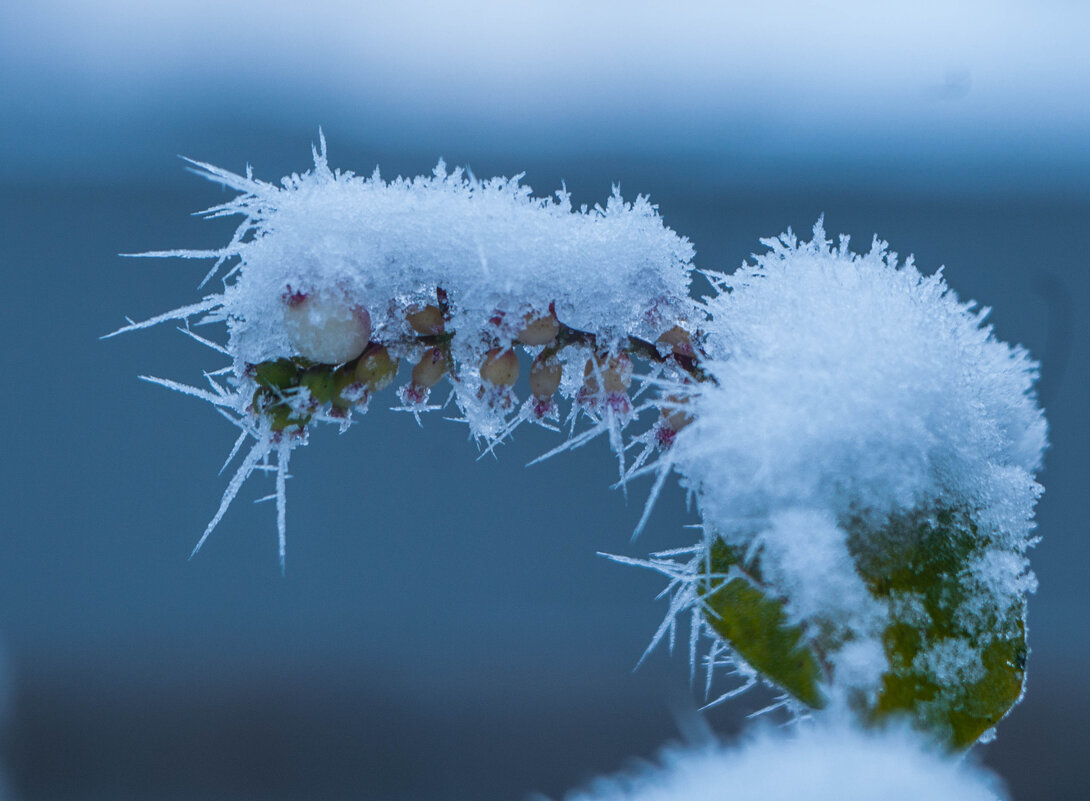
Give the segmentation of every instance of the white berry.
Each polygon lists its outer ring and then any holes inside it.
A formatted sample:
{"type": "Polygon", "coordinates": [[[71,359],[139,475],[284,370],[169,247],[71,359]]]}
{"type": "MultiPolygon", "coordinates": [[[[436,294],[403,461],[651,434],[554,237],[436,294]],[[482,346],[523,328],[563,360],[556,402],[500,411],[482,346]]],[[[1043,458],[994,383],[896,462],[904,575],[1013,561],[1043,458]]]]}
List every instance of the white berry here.
{"type": "Polygon", "coordinates": [[[364,307],[352,304],[339,292],[303,293],[295,292],[285,297],[284,326],[289,339],[299,355],[312,361],[325,364],[340,364],[354,359],[361,354],[369,342],[371,330],[370,315],[364,307]]]}

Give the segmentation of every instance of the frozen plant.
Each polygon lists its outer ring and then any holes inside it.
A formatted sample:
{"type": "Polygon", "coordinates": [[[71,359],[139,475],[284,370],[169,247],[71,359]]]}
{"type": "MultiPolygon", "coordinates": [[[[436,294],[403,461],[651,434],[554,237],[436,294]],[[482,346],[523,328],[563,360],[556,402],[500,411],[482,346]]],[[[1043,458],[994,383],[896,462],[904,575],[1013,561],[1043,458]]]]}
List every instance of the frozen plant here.
{"type": "Polygon", "coordinates": [[[517,178],[482,181],[440,163],[430,177],[388,181],[329,169],[323,139],[311,170],[275,185],[198,163],[205,176],[240,193],[206,214],[243,218],[228,246],[216,251],[166,251],[143,255],[214,259],[202,285],[218,276],[223,291],[115,333],[173,320],[230,362],[206,374],[208,388],[149,378],[212,403],[241,429],[230,456],[238,465],[197,549],[215,528],[246,479],[257,469],[275,473],[281,563],[285,555],[287,467],[290,454],[323,422],[346,429],[381,396],[417,418],[452,401],[484,451],[492,450],[523,422],[557,429],[565,438],[547,457],[605,435],[618,460],[620,485],[648,473],[654,477],[641,528],[670,473],[695,496],[703,519],[698,543],[646,559],[614,558],[656,568],[668,577],[669,611],[653,642],[675,636],[679,615],[690,619],[690,658],[706,667],[706,687],[713,704],[759,681],[774,686],[794,718],[821,717],[871,730],[909,724],[946,749],[963,750],[985,736],[1020,698],[1025,680],[1025,601],[1035,582],[1027,562],[1046,426],[1032,389],[1037,367],[1024,351],[997,341],[980,310],[959,301],[939,273],[926,277],[875,239],[866,255],[851,253],[847,237],[829,243],[819,220],[808,243],[789,234],[762,242],[768,250],[732,274],[707,273],[716,293],[697,302],[690,295],[693,247],[666,227],[646,197],[626,204],[616,190],[604,206],[574,208],[566,191],[542,200],[517,178]],[[221,344],[192,330],[208,323],[225,323],[228,337],[221,344]],[[743,683],[719,696],[711,691],[718,678],[736,675],[743,683]],[[529,394],[519,398],[519,372],[527,361],[529,394]]]}

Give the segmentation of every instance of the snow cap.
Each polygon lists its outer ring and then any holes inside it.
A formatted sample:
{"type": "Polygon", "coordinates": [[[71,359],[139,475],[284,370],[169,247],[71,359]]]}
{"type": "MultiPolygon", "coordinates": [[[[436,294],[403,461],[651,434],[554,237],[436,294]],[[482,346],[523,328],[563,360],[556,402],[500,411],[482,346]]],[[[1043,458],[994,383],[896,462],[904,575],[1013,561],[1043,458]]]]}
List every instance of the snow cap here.
{"type": "Polygon", "coordinates": [[[836,519],[855,514],[883,516],[936,504],[963,506],[975,511],[975,522],[1006,542],[1025,544],[1031,528],[1032,509],[1041,488],[1034,481],[1046,442],[1046,423],[1032,390],[1038,367],[1023,349],[997,341],[984,319],[988,311],[960,302],[939,273],[923,277],[910,258],[903,264],[877,238],[865,256],[849,252],[847,236],[833,247],[818,222],[811,242],[800,242],[791,234],[762,241],[770,250],[722,281],[720,295],[710,300],[709,351],[715,361],[705,367],[717,381],[701,385],[693,402],[696,422],[678,436],[675,462],[689,484],[700,490],[705,520],[728,532],[792,507],[828,510],[836,519]]]}

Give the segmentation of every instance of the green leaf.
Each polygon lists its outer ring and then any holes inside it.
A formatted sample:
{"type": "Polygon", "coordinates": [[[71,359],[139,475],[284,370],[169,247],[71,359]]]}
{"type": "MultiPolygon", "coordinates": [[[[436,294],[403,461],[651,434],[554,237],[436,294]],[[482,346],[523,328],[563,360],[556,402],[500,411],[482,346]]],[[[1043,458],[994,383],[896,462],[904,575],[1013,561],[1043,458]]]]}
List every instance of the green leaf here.
{"type": "Polygon", "coordinates": [[[827,703],[819,688],[823,674],[813,650],[806,644],[802,627],[788,624],[783,602],[768,595],[749,574],[722,579],[732,566],[741,567],[732,549],[719,539],[712,547],[709,565],[709,573],[700,586],[700,592],[706,605],[705,618],[711,627],[732,646],[739,655],[765,678],[810,707],[821,708],[827,703]]]}
{"type": "Polygon", "coordinates": [[[310,391],[312,397],[321,405],[330,402],[339,391],[332,369],[328,367],[318,366],[309,369],[304,373],[300,382],[302,386],[307,387],[310,391]]]}
{"type": "Polygon", "coordinates": [[[896,519],[857,556],[860,570],[876,597],[890,599],[894,617],[882,640],[890,665],[874,708],[867,711],[874,722],[905,715],[954,749],[967,748],[994,726],[1021,697],[1027,651],[1023,621],[1024,599],[1012,604],[1009,599],[983,596],[983,588],[969,586],[967,569],[972,559],[990,547],[967,515],[944,510],[933,516],[896,519]],[[947,647],[958,647],[970,653],[975,667],[959,682],[957,675],[938,676],[928,668],[928,657],[947,647]],[[965,603],[971,599],[973,614],[967,614],[965,603]],[[897,603],[911,598],[912,604],[897,603]]]}
{"type": "Polygon", "coordinates": [[[288,405],[284,404],[280,404],[270,408],[266,412],[271,422],[271,429],[274,431],[283,431],[293,426],[297,426],[301,428],[305,427],[310,420],[311,416],[307,414],[296,416],[288,405]]]}
{"type": "MultiPolygon", "coordinates": [[[[973,561],[993,547],[967,513],[942,510],[932,514],[916,513],[896,517],[879,531],[861,520],[848,520],[849,547],[871,595],[888,605],[891,620],[881,636],[889,667],[875,696],[852,698],[853,706],[864,721],[876,725],[893,718],[906,717],[917,727],[952,749],[966,749],[994,726],[1021,697],[1027,651],[1024,623],[1025,598],[990,594],[986,587],[974,582],[970,570],[973,561]]],[[[832,655],[853,636],[819,619],[789,625],[785,609],[786,599],[775,595],[762,581],[758,554],[745,565],[722,539],[713,544],[699,591],[705,603],[705,620],[760,675],[811,708],[820,708],[827,703],[820,686],[827,679],[824,656],[832,655]]]]}

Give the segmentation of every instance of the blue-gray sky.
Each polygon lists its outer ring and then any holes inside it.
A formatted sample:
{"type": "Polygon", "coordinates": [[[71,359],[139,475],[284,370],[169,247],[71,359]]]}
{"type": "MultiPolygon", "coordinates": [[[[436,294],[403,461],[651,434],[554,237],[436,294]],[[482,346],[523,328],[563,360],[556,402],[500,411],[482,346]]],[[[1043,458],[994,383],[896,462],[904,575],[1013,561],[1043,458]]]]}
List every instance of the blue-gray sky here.
{"type": "MultiPolygon", "coordinates": [[[[726,175],[776,173],[821,159],[851,172],[883,164],[908,181],[958,170],[967,185],[1085,186],[1090,170],[1086,141],[1090,135],[1090,62],[1085,53],[1090,7],[1074,0],[867,3],[860,0],[814,3],[786,0],[759,3],[653,2],[600,3],[475,0],[460,3],[246,2],[45,1],[33,4],[8,4],[0,12],[0,111],[9,122],[0,133],[5,170],[25,174],[61,168],[78,174],[162,169],[156,133],[199,129],[211,121],[243,131],[259,127],[311,132],[321,123],[334,138],[376,145],[391,139],[430,153],[484,147],[516,157],[641,155],[674,163],[693,180],[715,183],[726,175]],[[49,142],[83,143],[60,154],[49,142]]],[[[190,148],[207,144],[191,132],[190,148]]]]}

